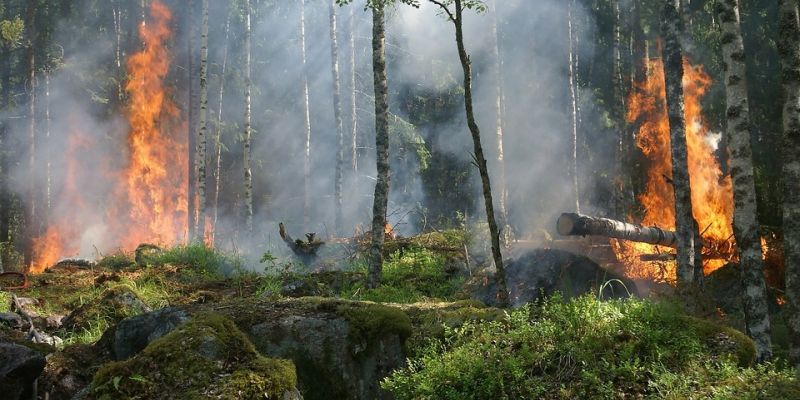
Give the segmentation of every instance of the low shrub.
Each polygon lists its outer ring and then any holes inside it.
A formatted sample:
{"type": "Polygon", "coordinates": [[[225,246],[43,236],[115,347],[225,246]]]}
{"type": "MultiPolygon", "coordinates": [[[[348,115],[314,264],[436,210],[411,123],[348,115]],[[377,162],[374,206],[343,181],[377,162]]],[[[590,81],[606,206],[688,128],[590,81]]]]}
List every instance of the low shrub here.
{"type": "Polygon", "coordinates": [[[686,316],[677,306],[644,300],[599,301],[593,296],[584,296],[566,302],[557,296],[536,305],[512,311],[507,320],[490,322],[469,322],[458,328],[446,330],[444,339],[432,342],[410,359],[407,367],[397,371],[383,381],[382,386],[398,399],[575,398],[689,398],[704,392],[703,398],[796,398],[800,386],[791,371],[768,365],[752,368],[754,344],[738,331],[686,316]]]}

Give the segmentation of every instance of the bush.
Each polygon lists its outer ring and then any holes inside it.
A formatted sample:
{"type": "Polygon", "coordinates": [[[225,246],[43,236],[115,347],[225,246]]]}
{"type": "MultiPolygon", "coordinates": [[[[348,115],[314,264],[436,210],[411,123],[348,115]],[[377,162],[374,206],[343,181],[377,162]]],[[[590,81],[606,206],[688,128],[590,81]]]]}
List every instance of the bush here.
{"type": "Polygon", "coordinates": [[[451,276],[445,272],[444,265],[446,261],[445,256],[439,253],[416,246],[412,246],[402,251],[398,250],[388,257],[383,266],[381,284],[378,288],[366,290],[361,285],[357,285],[344,292],[343,296],[355,299],[380,302],[411,303],[432,298],[451,300],[457,297],[463,283],[463,278],[451,276]]]}
{"type": "Polygon", "coordinates": [[[754,398],[764,393],[789,399],[800,387],[791,372],[771,366],[752,368],[740,365],[752,362],[753,343],[740,332],[685,316],[677,307],[644,300],[625,300],[602,302],[589,295],[566,302],[556,296],[538,305],[512,311],[507,321],[468,323],[459,328],[446,330],[445,339],[432,342],[411,359],[407,367],[397,371],[383,381],[382,386],[398,399],[574,398],[604,399],[625,397],[686,398],[705,392],[711,398],[754,398]]]}
{"type": "Polygon", "coordinates": [[[225,253],[221,251],[208,247],[203,244],[190,244],[186,245],[178,245],[160,252],[147,256],[147,263],[156,266],[162,266],[168,264],[178,266],[189,266],[191,271],[206,277],[228,276],[241,271],[243,266],[243,262],[238,256],[225,253]]]}

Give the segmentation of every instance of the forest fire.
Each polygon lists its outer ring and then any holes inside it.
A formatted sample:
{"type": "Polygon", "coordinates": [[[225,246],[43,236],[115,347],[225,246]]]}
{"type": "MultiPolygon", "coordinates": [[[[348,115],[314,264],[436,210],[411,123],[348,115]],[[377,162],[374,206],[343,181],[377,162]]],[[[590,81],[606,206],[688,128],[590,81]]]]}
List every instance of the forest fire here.
{"type": "MultiPolygon", "coordinates": [[[[693,214],[698,223],[705,245],[704,271],[707,275],[735,258],[732,224],[733,202],[730,176],[723,175],[717,156],[719,137],[710,132],[702,116],[701,99],[712,82],[701,66],[694,66],[684,59],[684,76],[683,80],[689,169],[692,194],[693,214]]],[[[627,120],[639,126],[636,138],[637,146],[642,150],[648,161],[646,190],[638,199],[644,210],[643,225],[660,227],[673,230],[675,226],[673,190],[669,178],[672,174],[669,128],[665,98],[664,71],[661,59],[648,60],[649,73],[646,81],[637,84],[628,99],[627,120]]],[[[640,256],[662,253],[667,249],[644,243],[613,241],[618,258],[625,262],[626,274],[631,277],[671,282],[675,281],[675,261],[653,263],[641,261],[640,256]]]]}
{"type": "MultiPolygon", "coordinates": [[[[187,220],[186,190],[188,179],[186,138],[174,133],[185,132],[185,123],[181,122],[179,109],[173,102],[164,81],[170,68],[171,57],[166,46],[172,35],[170,29],[171,11],[158,0],[151,2],[149,22],[139,26],[139,36],[143,43],[142,50],[131,55],[127,61],[128,80],[124,86],[129,98],[124,113],[130,125],[126,141],[127,149],[117,149],[128,154],[123,169],[109,172],[109,198],[102,201],[110,206],[94,212],[103,218],[105,234],[109,241],[124,249],[132,249],[142,242],[173,243],[183,238],[187,220]]],[[[34,240],[34,260],[30,272],[40,272],[62,257],[80,252],[80,235],[89,227],[90,221],[75,221],[68,212],[57,212],[58,219],[49,222],[45,234],[34,240]]],[[[77,130],[71,134],[67,151],[64,184],[58,197],[58,208],[74,210],[85,208],[87,203],[77,183],[77,179],[87,180],[86,174],[97,173],[98,165],[81,165],[81,154],[95,150],[91,138],[77,130]]],[[[121,154],[107,154],[108,161],[119,159],[121,154]]]]}

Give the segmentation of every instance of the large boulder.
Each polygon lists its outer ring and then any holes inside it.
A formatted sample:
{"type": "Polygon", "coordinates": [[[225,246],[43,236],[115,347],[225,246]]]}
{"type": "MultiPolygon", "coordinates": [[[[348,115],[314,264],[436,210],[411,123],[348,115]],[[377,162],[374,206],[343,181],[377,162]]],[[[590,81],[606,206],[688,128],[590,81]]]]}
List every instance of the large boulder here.
{"type": "Polygon", "coordinates": [[[247,331],[257,349],[265,355],[292,359],[297,367],[300,391],[306,399],[377,399],[390,398],[388,393],[380,390],[379,382],[392,371],[405,364],[404,342],[412,333],[411,322],[407,314],[399,309],[379,304],[317,298],[285,300],[271,305],[261,303],[255,306],[256,318],[249,321],[240,320],[242,325],[249,325],[247,331]]]}
{"type": "Polygon", "coordinates": [[[122,320],[113,328],[107,332],[101,340],[112,352],[114,359],[119,360],[124,360],[129,358],[146,348],[148,344],[165,335],[190,319],[185,311],[171,307],[162,309],[122,320]]]}
{"type": "MultiPolygon", "coordinates": [[[[505,263],[505,275],[511,306],[516,307],[549,296],[558,291],[566,298],[575,297],[593,291],[599,293],[602,298],[621,298],[637,294],[634,282],[618,274],[606,270],[588,258],[565,251],[552,249],[536,249],[522,253],[505,263]]],[[[479,300],[490,305],[496,305],[497,287],[493,272],[473,278],[466,286],[472,298],[479,300]]]]}
{"type": "Polygon", "coordinates": [[[301,400],[297,390],[295,368],[291,361],[264,357],[258,353],[248,338],[229,318],[213,312],[203,312],[151,343],[142,352],[127,360],[106,364],[95,375],[86,398],[108,399],[127,398],[160,399],[218,398],[229,399],[237,398],[248,399],[264,398],[268,399],[301,400]]]}
{"type": "Polygon", "coordinates": [[[34,400],[37,398],[36,393],[36,381],[47,363],[43,354],[23,345],[5,341],[0,341],[0,394],[3,399],[12,400],[34,400]]]}

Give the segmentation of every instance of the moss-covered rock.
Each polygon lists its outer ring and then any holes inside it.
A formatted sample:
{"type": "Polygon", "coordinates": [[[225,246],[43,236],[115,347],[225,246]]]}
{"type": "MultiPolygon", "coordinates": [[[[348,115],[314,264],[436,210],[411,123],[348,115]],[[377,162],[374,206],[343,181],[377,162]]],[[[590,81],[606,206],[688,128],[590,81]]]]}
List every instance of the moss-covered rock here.
{"type": "Polygon", "coordinates": [[[733,328],[725,326],[706,320],[693,317],[685,316],[683,318],[687,327],[695,332],[700,340],[705,344],[712,357],[718,358],[725,355],[734,355],[738,361],[739,365],[743,367],[750,366],[755,362],[755,354],[756,350],[754,342],[743,333],[733,328]]]}
{"type": "Polygon", "coordinates": [[[90,393],[90,398],[107,399],[125,398],[142,399],[207,398],[259,398],[280,399],[286,393],[294,392],[297,381],[294,366],[291,361],[265,358],[259,354],[246,335],[242,333],[230,319],[215,313],[203,313],[150,344],[143,352],[127,361],[108,363],[95,374],[90,393]]]}
{"type": "Polygon", "coordinates": [[[150,309],[140,297],[129,287],[125,285],[118,285],[109,288],[103,292],[99,299],[93,301],[89,301],[73,311],[63,320],[63,329],[71,331],[88,330],[92,328],[92,325],[103,324],[111,325],[120,321],[126,318],[150,311],[150,309]]]}

